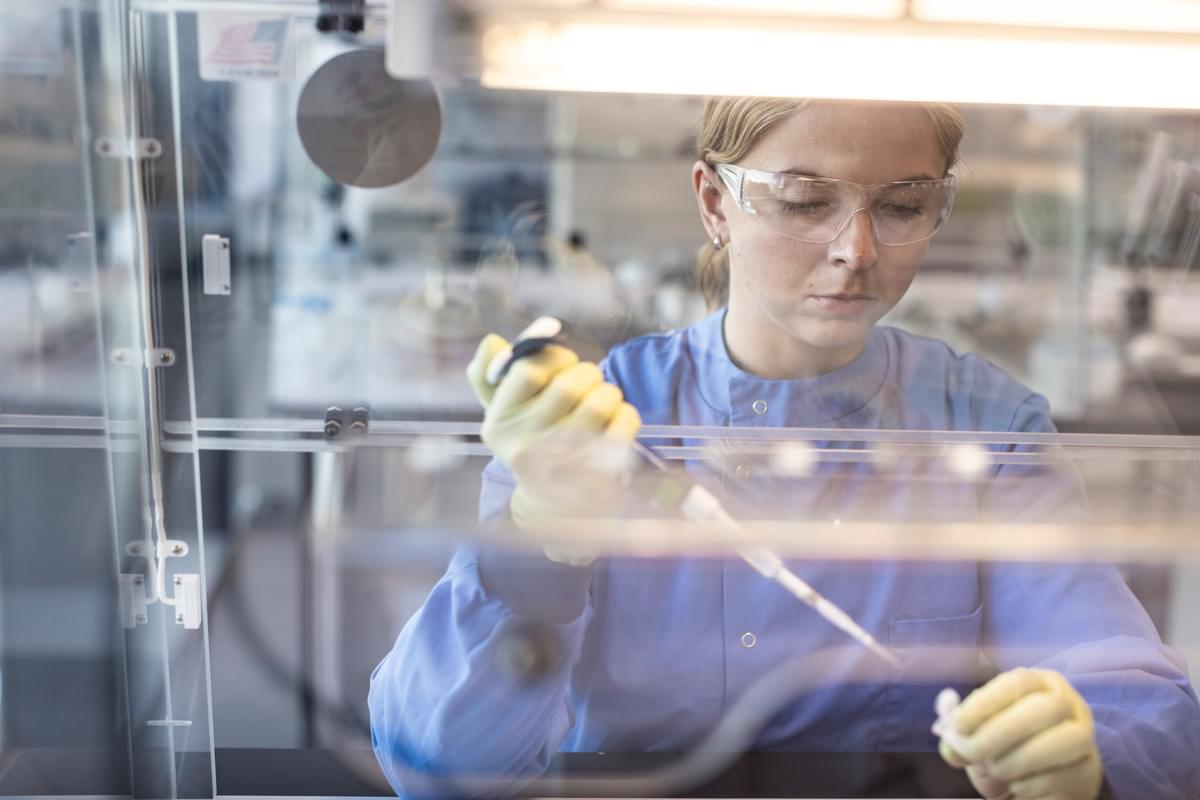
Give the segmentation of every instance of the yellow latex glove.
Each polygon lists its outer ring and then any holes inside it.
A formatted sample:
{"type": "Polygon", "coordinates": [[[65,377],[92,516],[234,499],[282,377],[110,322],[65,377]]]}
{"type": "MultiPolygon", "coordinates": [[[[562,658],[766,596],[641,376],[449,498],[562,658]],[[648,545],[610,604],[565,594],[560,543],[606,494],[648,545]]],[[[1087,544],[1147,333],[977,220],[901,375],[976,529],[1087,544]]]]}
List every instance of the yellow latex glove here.
{"type": "MultiPolygon", "coordinates": [[[[560,535],[573,519],[603,516],[617,507],[623,494],[622,473],[641,422],[637,410],[624,400],[620,388],[605,382],[597,364],[580,361],[574,351],[553,345],[515,362],[497,386],[488,385],[485,371],[495,355],[510,345],[501,337],[491,333],[482,340],[466,372],[470,384],[485,409],[481,438],[518,481],[509,505],[513,521],[524,530],[560,535]]],[[[546,549],[550,560],[583,566],[595,559],[595,551],[586,548],[546,549]]]]}
{"type": "Polygon", "coordinates": [[[966,768],[973,785],[986,799],[1051,797],[1057,800],[1095,800],[1099,795],[1104,771],[1095,742],[1093,717],[1087,703],[1061,674],[1052,670],[1019,668],[1001,674],[968,696],[951,716],[951,724],[964,738],[961,753],[942,741],[939,748],[942,757],[953,766],[966,768]]]}

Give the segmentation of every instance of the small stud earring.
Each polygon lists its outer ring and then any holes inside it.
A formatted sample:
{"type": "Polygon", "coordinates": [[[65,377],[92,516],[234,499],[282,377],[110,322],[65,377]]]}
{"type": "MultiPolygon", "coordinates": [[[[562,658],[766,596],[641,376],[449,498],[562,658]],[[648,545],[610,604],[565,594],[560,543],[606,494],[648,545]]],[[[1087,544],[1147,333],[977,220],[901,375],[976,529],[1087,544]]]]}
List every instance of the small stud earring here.
{"type": "Polygon", "coordinates": [[[723,246],[720,236],[714,236],[712,243],[715,250],[721,250],[723,246]]]}

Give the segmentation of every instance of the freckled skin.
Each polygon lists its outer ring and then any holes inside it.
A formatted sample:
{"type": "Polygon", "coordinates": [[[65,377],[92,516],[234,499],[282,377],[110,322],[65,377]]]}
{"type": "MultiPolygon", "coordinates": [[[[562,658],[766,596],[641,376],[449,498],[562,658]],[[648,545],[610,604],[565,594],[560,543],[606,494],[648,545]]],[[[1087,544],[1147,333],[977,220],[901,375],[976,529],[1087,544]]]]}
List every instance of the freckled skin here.
{"type": "MultiPolygon", "coordinates": [[[[719,235],[730,251],[730,296],[724,334],[732,358],[747,371],[769,378],[796,378],[824,373],[849,363],[863,350],[872,326],[900,300],[912,281],[927,250],[929,241],[900,246],[879,245],[867,215],[859,212],[834,242],[826,245],[809,244],[779,235],[739,209],[729,191],[703,163],[695,164],[692,180],[709,235],[719,235]],[[865,294],[871,299],[853,314],[833,314],[813,297],[840,293],[865,294]]],[[[769,130],[737,164],[747,168],[774,171],[800,170],[819,176],[872,184],[923,177],[942,178],[948,168],[928,113],[919,106],[814,102],[769,130]]]]}

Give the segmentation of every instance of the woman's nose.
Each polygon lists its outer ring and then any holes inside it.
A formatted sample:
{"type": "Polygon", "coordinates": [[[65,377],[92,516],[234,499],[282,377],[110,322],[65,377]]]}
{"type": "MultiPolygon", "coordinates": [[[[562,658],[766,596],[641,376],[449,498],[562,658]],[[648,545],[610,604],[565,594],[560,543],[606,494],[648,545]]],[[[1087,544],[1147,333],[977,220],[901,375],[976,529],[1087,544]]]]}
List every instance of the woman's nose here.
{"type": "Polygon", "coordinates": [[[841,232],[829,246],[829,259],[834,265],[854,269],[862,269],[871,266],[877,259],[877,245],[870,216],[866,209],[860,208],[855,211],[841,232]]]}

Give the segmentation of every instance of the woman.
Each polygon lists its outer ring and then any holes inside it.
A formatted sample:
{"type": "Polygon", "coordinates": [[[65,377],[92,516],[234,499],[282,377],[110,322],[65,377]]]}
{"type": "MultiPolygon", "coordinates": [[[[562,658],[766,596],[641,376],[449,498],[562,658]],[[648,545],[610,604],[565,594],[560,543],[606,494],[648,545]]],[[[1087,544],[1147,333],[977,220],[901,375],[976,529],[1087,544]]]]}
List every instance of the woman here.
{"type": "MultiPolygon", "coordinates": [[[[557,751],[685,750],[716,724],[724,710],[769,668],[806,653],[814,689],[791,704],[758,737],[767,749],[877,751],[934,749],[930,728],[934,693],[945,684],[971,688],[982,649],[1001,672],[966,700],[951,721],[963,739],[941,751],[987,798],[1048,796],[1093,800],[1105,785],[1118,797],[1195,797],[1200,790],[1200,710],[1183,668],[1113,569],[997,564],[916,563],[792,564],[797,572],[903,657],[895,669],[879,661],[736,559],[668,562],[613,558],[559,545],[539,557],[514,557],[486,549],[461,552],[373,676],[370,701],[377,752],[395,787],[406,789],[391,745],[401,741],[445,772],[535,776],[557,751]],[[505,631],[527,619],[552,626],[562,650],[542,680],[524,684],[496,668],[505,631]]],[[[467,374],[486,408],[483,435],[496,457],[485,473],[481,517],[511,520],[531,533],[560,534],[571,519],[609,509],[618,486],[574,460],[547,463],[546,441],[568,430],[628,444],[644,420],[651,424],[1053,432],[1046,402],[980,357],[955,355],[946,345],[875,324],[904,295],[951,204],[962,119],[953,107],[722,98],[708,101],[699,134],[693,186],[710,243],[701,251],[701,284],[718,311],[689,329],[627,341],[596,367],[557,347],[517,363],[495,390],[484,381],[485,366],[506,343],[494,335],[484,340],[467,374]]],[[[1000,466],[985,484],[904,480],[884,490],[851,467],[792,483],[752,480],[758,465],[737,462],[725,475],[705,475],[736,515],[837,521],[864,508],[867,516],[908,521],[985,518],[1018,521],[1077,515],[1083,502],[1075,482],[1056,475],[1029,485],[1029,467],[1000,466]]]]}

